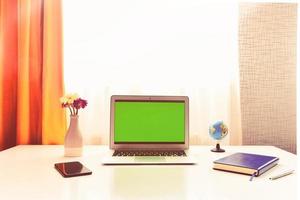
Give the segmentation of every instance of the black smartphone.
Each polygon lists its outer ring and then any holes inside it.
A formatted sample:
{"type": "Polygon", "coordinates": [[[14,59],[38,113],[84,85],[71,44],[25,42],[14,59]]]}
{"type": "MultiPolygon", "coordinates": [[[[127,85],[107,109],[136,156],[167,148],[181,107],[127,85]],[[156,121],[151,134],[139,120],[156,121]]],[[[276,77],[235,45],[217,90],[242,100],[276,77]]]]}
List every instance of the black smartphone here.
{"type": "Polygon", "coordinates": [[[77,161],[73,161],[75,162],[71,162],[57,163],[54,165],[55,167],[58,171],[63,177],[70,177],[79,176],[88,175],[92,174],[92,171],[87,168],[79,162],[77,161]]]}

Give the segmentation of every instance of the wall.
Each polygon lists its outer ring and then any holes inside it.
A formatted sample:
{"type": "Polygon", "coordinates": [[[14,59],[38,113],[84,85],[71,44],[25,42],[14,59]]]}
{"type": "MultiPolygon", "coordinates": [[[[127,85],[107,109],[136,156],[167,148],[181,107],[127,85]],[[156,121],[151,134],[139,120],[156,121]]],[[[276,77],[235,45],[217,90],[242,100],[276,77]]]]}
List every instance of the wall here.
{"type": "Polygon", "coordinates": [[[63,1],[64,12],[64,75],[66,92],[77,92],[82,97],[88,100],[88,107],[80,112],[80,126],[86,144],[107,144],[109,140],[110,108],[110,96],[118,94],[135,95],[189,95],[190,143],[207,145],[216,143],[208,134],[208,126],[218,120],[223,120],[230,128],[230,134],[222,141],[222,145],[231,144],[241,144],[241,136],[239,105],[238,52],[238,4],[218,4],[196,0],[185,1],[181,0],[116,0],[112,1],[102,0],[74,0],[70,1],[63,1]]]}
{"type": "Polygon", "coordinates": [[[296,153],[296,56],[297,15],[297,4],[276,3],[242,3],[239,9],[239,56],[240,70],[241,104],[242,126],[243,136],[242,140],[244,145],[252,144],[263,145],[273,145],[291,152],[296,153]]]}

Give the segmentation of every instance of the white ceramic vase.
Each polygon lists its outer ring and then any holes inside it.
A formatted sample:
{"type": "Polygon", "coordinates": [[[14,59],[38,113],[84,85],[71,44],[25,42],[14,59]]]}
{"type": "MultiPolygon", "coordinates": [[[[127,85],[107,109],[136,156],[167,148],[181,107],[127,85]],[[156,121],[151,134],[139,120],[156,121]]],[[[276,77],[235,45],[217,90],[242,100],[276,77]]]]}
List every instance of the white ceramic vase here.
{"type": "Polygon", "coordinates": [[[77,115],[70,115],[70,123],[69,127],[65,136],[64,151],[64,155],[67,157],[77,157],[82,155],[83,147],[83,142],[81,133],[79,127],[78,120],[79,116],[77,115]]]}

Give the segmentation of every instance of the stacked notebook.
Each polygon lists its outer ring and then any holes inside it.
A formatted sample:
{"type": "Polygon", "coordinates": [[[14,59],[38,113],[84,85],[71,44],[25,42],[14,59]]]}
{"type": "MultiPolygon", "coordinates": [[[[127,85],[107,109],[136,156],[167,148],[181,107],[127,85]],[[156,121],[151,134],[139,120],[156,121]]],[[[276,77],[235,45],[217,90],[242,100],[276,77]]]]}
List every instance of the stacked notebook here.
{"type": "Polygon", "coordinates": [[[254,176],[258,176],[262,174],[268,170],[273,167],[278,163],[279,159],[278,157],[267,156],[263,155],[254,154],[242,153],[236,153],[229,156],[222,158],[218,160],[214,161],[213,169],[226,171],[238,173],[246,174],[254,176]]]}

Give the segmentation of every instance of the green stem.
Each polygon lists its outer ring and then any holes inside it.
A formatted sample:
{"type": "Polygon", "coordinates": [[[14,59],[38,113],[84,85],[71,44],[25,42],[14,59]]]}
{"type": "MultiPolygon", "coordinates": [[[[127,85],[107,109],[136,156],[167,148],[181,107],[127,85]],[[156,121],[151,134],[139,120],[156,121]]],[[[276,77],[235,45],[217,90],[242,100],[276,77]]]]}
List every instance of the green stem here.
{"type": "Polygon", "coordinates": [[[69,105],[68,107],[70,111],[70,114],[73,115],[72,110],[69,105]]]}
{"type": "Polygon", "coordinates": [[[75,114],[76,116],[76,112],[74,107],[72,106],[74,116],[75,114]]]}

